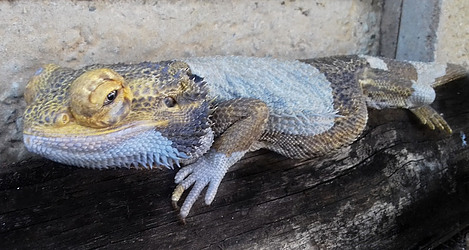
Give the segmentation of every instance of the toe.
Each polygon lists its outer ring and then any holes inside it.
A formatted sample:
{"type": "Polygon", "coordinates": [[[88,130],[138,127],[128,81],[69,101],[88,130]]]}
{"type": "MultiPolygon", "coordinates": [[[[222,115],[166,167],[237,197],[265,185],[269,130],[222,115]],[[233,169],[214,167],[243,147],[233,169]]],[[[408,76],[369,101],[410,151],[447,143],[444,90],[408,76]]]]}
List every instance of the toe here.
{"type": "Polygon", "coordinates": [[[189,193],[184,202],[180,210],[180,215],[181,219],[185,219],[187,216],[193,205],[202,191],[203,189],[206,185],[206,183],[203,183],[197,182],[189,193]]]}
{"type": "Polygon", "coordinates": [[[205,197],[205,203],[208,205],[210,205],[214,199],[216,195],[218,188],[221,182],[221,178],[220,180],[218,180],[210,182],[210,183],[207,189],[205,197]]]}
{"type": "Polygon", "coordinates": [[[175,183],[178,184],[182,182],[187,176],[193,172],[193,167],[194,166],[190,165],[179,170],[175,176],[175,183]]]}

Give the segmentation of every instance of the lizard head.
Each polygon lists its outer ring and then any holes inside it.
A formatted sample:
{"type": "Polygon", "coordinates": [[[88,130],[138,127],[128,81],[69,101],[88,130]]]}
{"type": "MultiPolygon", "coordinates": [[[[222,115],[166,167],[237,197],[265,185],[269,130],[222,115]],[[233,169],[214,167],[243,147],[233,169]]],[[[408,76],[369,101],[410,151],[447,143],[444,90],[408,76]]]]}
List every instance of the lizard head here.
{"type": "Polygon", "coordinates": [[[202,78],[192,75],[187,64],[175,60],[156,63],[93,65],[76,70],[52,65],[47,65],[38,70],[28,83],[24,94],[27,105],[24,115],[24,142],[28,150],[50,159],[64,164],[96,168],[141,166],[148,167],[159,165],[170,167],[175,163],[186,162],[198,157],[207,151],[213,142],[213,134],[209,122],[210,103],[207,97],[207,89],[202,78]]]}

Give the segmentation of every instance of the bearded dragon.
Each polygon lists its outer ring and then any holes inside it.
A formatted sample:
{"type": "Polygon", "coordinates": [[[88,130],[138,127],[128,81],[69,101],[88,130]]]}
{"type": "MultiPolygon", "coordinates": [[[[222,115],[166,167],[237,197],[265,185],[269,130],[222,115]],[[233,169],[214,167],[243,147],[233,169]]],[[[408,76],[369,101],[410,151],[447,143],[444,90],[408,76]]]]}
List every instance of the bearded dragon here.
{"type": "Polygon", "coordinates": [[[249,151],[265,148],[294,159],[306,159],[330,154],[353,142],[364,131],[367,121],[367,108],[408,108],[424,125],[451,133],[451,129],[442,116],[429,106],[435,99],[434,88],[466,75],[466,70],[458,65],[402,61],[361,55],[329,57],[305,60],[283,61],[271,58],[256,58],[231,56],[223,57],[190,58],[179,60],[130,64],[92,65],[75,70],[54,65],[46,65],[38,70],[27,85],[24,96],[27,104],[24,114],[24,142],[27,149],[44,157],[63,164],[100,169],[115,167],[153,168],[163,166],[171,169],[184,164],[175,177],[176,187],[172,196],[173,205],[177,207],[183,193],[190,190],[179,211],[180,217],[184,220],[202,191],[206,187],[205,204],[211,203],[226,172],[249,151]]]}

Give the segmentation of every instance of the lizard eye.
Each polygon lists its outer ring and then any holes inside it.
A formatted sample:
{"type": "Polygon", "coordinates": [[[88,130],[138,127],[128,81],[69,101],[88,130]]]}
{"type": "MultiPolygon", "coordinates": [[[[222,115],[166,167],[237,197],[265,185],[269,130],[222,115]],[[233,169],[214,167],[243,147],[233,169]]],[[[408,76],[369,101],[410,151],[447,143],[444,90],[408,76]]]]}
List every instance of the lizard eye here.
{"type": "Polygon", "coordinates": [[[172,97],[168,96],[164,98],[164,103],[166,106],[170,108],[175,106],[176,104],[176,100],[172,97]]]}
{"type": "Polygon", "coordinates": [[[133,95],[130,88],[125,83],[125,79],[112,69],[102,68],[85,72],[72,82],[69,90],[71,98],[70,103],[70,110],[75,122],[81,125],[90,127],[101,128],[113,125],[124,119],[130,112],[133,95]]]}
{"type": "Polygon", "coordinates": [[[114,90],[107,95],[103,105],[108,105],[112,103],[116,98],[118,93],[117,90],[114,90]]]}

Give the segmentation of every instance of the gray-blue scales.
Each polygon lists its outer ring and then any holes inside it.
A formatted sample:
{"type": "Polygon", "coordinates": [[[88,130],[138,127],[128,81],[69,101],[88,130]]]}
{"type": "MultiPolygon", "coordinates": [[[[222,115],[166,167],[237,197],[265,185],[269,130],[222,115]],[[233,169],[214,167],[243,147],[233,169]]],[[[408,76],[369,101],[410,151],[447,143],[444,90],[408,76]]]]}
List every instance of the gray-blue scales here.
{"type": "Polygon", "coordinates": [[[326,131],[332,127],[337,113],[333,106],[333,98],[330,83],[322,73],[311,65],[297,61],[283,61],[271,58],[258,58],[231,56],[227,57],[214,57],[192,58],[183,59],[190,67],[192,73],[204,78],[210,90],[209,95],[219,101],[241,98],[255,98],[263,101],[269,106],[270,116],[266,129],[290,134],[315,135],[326,131]]]}

